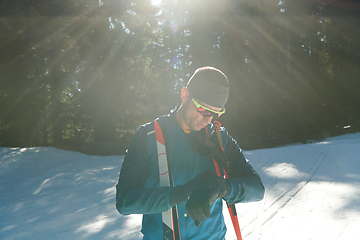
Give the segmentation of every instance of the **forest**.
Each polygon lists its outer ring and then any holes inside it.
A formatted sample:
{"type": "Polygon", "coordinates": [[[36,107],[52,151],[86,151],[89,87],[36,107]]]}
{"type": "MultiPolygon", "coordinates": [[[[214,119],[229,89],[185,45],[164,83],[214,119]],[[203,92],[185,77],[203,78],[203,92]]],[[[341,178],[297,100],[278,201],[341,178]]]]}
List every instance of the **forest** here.
{"type": "Polygon", "coordinates": [[[140,125],[166,114],[181,102],[180,92],[196,68],[210,66],[221,69],[228,77],[230,84],[230,95],[225,114],[218,119],[244,150],[274,147],[293,143],[315,141],[331,136],[360,131],[360,1],[352,0],[181,0],[26,0],[20,1],[0,0],[0,147],[17,147],[50,146],[92,154],[107,155],[124,154],[133,134],[140,125]]]}

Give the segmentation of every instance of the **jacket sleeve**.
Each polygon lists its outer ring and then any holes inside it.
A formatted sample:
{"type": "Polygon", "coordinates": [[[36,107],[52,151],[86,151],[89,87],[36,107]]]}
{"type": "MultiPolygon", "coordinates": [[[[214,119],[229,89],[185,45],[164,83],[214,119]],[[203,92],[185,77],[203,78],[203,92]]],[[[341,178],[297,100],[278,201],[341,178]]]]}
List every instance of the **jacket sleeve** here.
{"type": "Polygon", "coordinates": [[[242,151],[239,147],[237,143],[228,133],[223,127],[221,133],[225,153],[227,157],[230,162],[230,166],[231,172],[228,179],[232,186],[232,190],[231,194],[227,197],[225,199],[228,203],[232,204],[240,202],[253,202],[262,200],[264,196],[265,190],[260,177],[250,164],[248,160],[244,156],[242,151]]]}
{"type": "Polygon", "coordinates": [[[169,187],[153,188],[144,188],[146,181],[149,176],[149,157],[147,153],[147,137],[145,127],[141,126],[135,133],[131,141],[123,162],[121,169],[118,183],[116,186],[116,207],[119,212],[124,215],[133,214],[148,214],[162,212],[168,210],[170,207],[168,201],[169,187]]]}

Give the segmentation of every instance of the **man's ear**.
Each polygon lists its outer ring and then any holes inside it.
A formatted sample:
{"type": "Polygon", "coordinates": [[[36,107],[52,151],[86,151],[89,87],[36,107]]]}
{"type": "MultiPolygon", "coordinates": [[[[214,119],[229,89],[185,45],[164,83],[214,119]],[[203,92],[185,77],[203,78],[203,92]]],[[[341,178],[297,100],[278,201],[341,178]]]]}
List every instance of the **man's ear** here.
{"type": "Polygon", "coordinates": [[[187,102],[190,96],[187,88],[185,87],[184,86],[181,90],[181,99],[183,103],[187,102]]]}

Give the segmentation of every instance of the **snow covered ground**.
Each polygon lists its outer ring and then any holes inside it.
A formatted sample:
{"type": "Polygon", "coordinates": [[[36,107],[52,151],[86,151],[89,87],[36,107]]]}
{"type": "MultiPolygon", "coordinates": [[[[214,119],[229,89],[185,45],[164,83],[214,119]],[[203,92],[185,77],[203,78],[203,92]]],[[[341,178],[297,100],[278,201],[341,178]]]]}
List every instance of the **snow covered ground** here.
{"type": "MultiPolygon", "coordinates": [[[[90,239],[94,240],[111,239],[140,240],[141,215],[122,216],[115,210],[115,186],[121,166],[123,156],[93,156],[52,148],[0,148],[0,239],[6,240],[21,239],[90,239]]],[[[331,240],[336,239],[353,240],[360,239],[358,232],[360,225],[360,133],[356,133],[328,139],[322,142],[251,151],[245,151],[246,156],[262,178],[266,188],[265,198],[261,202],[236,205],[244,240],[309,240],[331,240]]],[[[224,208],[224,214],[227,219],[228,231],[226,239],[235,239],[227,210],[224,208]]]]}

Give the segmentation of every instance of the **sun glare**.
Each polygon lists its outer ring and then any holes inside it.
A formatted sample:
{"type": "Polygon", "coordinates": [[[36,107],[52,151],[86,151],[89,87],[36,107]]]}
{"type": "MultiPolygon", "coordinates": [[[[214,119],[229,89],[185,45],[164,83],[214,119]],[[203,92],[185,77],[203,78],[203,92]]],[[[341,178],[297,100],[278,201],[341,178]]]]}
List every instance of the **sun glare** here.
{"type": "Polygon", "coordinates": [[[151,0],[151,3],[154,5],[158,6],[161,2],[161,0],[151,0]]]}

